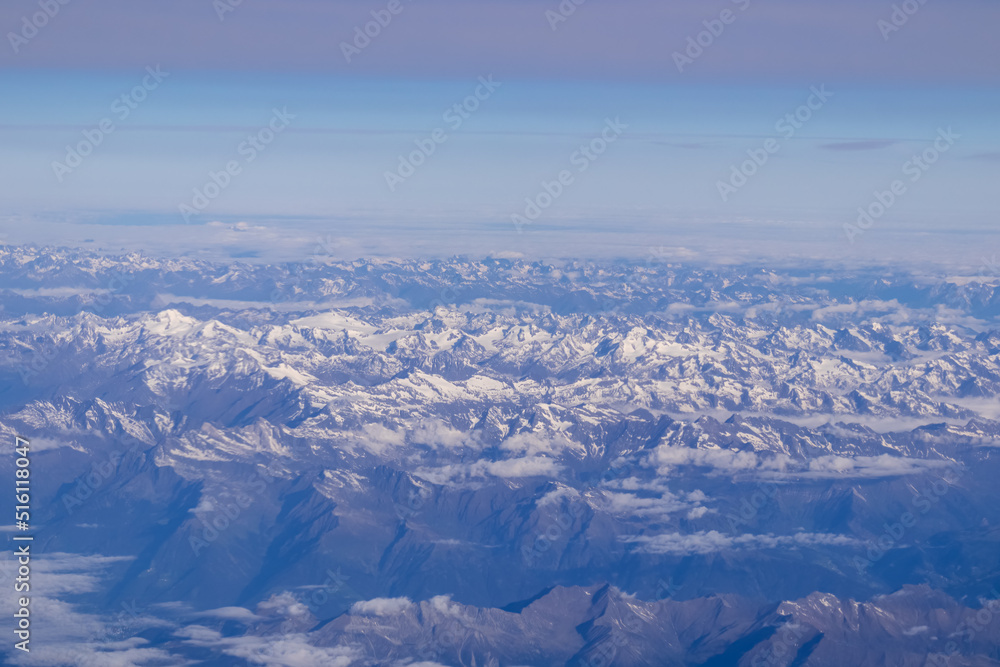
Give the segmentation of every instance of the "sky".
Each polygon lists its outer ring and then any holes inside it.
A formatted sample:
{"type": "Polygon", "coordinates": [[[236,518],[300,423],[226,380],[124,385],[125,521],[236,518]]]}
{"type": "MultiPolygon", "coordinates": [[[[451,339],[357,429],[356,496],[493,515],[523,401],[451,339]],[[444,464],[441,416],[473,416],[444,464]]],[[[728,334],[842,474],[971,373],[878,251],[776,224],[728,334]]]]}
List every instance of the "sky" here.
{"type": "Polygon", "coordinates": [[[656,244],[673,246],[681,256],[728,245],[727,258],[750,252],[877,259],[888,250],[912,246],[920,256],[963,257],[971,241],[997,251],[995,185],[1000,159],[1000,45],[995,38],[1000,5],[984,0],[886,2],[758,0],[679,2],[394,0],[354,2],[250,0],[147,1],[15,0],[0,7],[0,92],[0,223],[9,242],[49,241],[236,255],[296,254],[318,234],[334,238],[344,254],[637,254],[656,244]]]}

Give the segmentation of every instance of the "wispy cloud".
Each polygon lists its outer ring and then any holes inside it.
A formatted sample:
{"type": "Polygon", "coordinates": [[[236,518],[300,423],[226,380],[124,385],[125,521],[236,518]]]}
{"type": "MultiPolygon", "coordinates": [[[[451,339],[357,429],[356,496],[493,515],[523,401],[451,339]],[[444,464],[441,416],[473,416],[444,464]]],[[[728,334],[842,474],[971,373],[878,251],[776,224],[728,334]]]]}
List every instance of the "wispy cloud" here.
{"type": "Polygon", "coordinates": [[[854,151],[877,150],[889,147],[896,144],[897,140],[861,140],[834,142],[821,145],[820,148],[839,151],[854,151]]]}
{"type": "Polygon", "coordinates": [[[648,553],[670,555],[703,555],[725,551],[742,549],[747,550],[819,546],[848,546],[856,544],[857,540],[848,536],[820,533],[798,533],[793,535],[779,536],[768,534],[747,534],[732,536],[713,531],[700,531],[687,534],[673,533],[650,536],[638,536],[626,538],[625,542],[639,545],[638,550],[648,553]]]}

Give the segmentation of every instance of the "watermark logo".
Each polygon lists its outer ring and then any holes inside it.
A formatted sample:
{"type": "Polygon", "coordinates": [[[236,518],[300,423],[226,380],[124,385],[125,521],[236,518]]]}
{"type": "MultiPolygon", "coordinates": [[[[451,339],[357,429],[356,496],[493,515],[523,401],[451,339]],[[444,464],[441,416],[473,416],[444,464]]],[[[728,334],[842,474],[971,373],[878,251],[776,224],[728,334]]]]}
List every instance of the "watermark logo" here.
{"type": "Polygon", "coordinates": [[[41,0],[37,3],[41,11],[22,17],[22,26],[19,32],[8,32],[8,39],[15,54],[19,53],[22,47],[28,44],[44,28],[49,24],[50,20],[59,14],[63,6],[67,5],[72,0],[41,0]]]}
{"type": "MultiPolygon", "coordinates": [[[[552,206],[575,182],[575,174],[570,170],[566,169],[559,172],[552,181],[542,181],[540,190],[534,197],[526,197],[524,211],[510,215],[517,233],[522,233],[525,227],[539,219],[543,212],[552,206]]],[[[616,117],[614,120],[606,119],[605,126],[601,133],[586,144],[580,146],[570,157],[570,163],[579,174],[587,171],[594,162],[607,151],[608,147],[617,141],[629,126],[616,117]]]]}
{"type": "Polygon", "coordinates": [[[207,180],[203,186],[194,188],[191,202],[179,204],[179,211],[186,222],[190,223],[192,216],[202,212],[231,185],[235,177],[242,173],[244,166],[251,164],[291,123],[296,116],[288,112],[287,107],[281,110],[273,109],[273,115],[267,126],[250,135],[238,145],[236,151],[241,160],[234,159],[227,162],[220,171],[209,171],[207,180]]]}
{"type": "MultiPolygon", "coordinates": [[[[704,29],[695,35],[688,37],[687,44],[683,52],[677,50],[672,54],[674,62],[679,72],[683,73],[686,67],[692,64],[704,54],[723,34],[728,26],[735,22],[738,14],[732,10],[727,8],[721,11],[716,18],[708,19],[702,22],[704,29]]],[[[751,5],[751,0],[731,0],[741,11],[745,11],[751,5]]]]}
{"type": "Polygon", "coordinates": [[[360,55],[392,22],[395,16],[401,14],[405,7],[399,0],[390,0],[384,9],[375,10],[371,11],[372,20],[368,21],[362,26],[355,26],[353,41],[342,41],[339,45],[347,63],[350,64],[355,56],[360,55]]]}
{"type": "MultiPolygon", "coordinates": [[[[112,117],[105,117],[99,121],[95,127],[83,130],[83,140],[74,145],[67,145],[63,162],[53,161],[52,168],[57,179],[61,184],[66,176],[82,165],[85,159],[104,143],[106,137],[114,133],[117,127],[112,117]]],[[[150,93],[157,89],[164,80],[170,76],[170,72],[163,72],[158,64],[155,68],[151,66],[146,68],[147,75],[143,78],[141,83],[114,100],[109,108],[119,122],[124,122],[148,97],[150,93]]]]}
{"type": "MultiPolygon", "coordinates": [[[[858,216],[855,223],[844,223],[845,235],[850,243],[854,243],[856,239],[874,226],[875,222],[882,218],[908,191],[908,184],[903,179],[894,179],[886,190],[874,190],[872,201],[867,205],[858,208],[858,216]]],[[[938,135],[932,144],[920,153],[914,155],[902,165],[901,171],[911,184],[919,181],[924,175],[962,136],[949,129],[938,129],[938,135]]]]}
{"type": "MultiPolygon", "coordinates": [[[[386,183],[391,192],[395,192],[398,186],[416,173],[437,150],[438,146],[445,143],[449,137],[448,131],[443,128],[436,128],[426,137],[413,141],[417,148],[406,155],[399,155],[397,170],[384,172],[386,183]]],[[[473,93],[460,102],[453,105],[443,113],[442,120],[447,123],[451,131],[457,131],[503,83],[493,81],[493,75],[478,78],[479,84],[473,93]]]]}
{"type": "MultiPolygon", "coordinates": [[[[725,181],[718,180],[716,185],[721,199],[725,203],[769,162],[771,157],[782,149],[780,138],[772,137],[764,141],[762,147],[747,150],[748,159],[738,165],[732,164],[729,180],[725,181]]],[[[776,122],[775,129],[785,139],[791,139],[826,103],[834,94],[826,89],[825,85],[811,87],[809,98],[793,112],[787,114],[776,122]]]]}
{"type": "Polygon", "coordinates": [[[892,34],[902,29],[909,21],[926,4],[927,0],[906,0],[900,4],[893,4],[891,13],[888,19],[879,19],[876,24],[883,37],[884,41],[888,41],[892,34]]]}
{"type": "Polygon", "coordinates": [[[559,25],[568,21],[570,17],[574,15],[578,7],[582,6],[588,0],[562,0],[559,4],[556,10],[547,9],[544,15],[549,24],[552,31],[554,32],[558,29],[559,25]]]}

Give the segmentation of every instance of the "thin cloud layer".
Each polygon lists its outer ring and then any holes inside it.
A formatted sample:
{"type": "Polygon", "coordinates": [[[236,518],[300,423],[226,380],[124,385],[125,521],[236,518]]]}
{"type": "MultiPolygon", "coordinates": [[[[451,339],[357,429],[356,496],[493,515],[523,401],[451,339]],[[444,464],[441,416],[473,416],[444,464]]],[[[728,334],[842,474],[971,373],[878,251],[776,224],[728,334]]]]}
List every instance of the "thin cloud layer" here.
{"type": "MultiPolygon", "coordinates": [[[[996,81],[1000,70],[992,28],[1000,22],[1000,6],[971,0],[925,4],[903,25],[886,29],[884,22],[892,22],[892,6],[855,1],[836,3],[782,0],[732,3],[736,17],[684,73],[675,68],[672,54],[684,50],[726,6],[707,6],[695,0],[665,3],[648,0],[593,0],[558,18],[558,1],[511,2],[503,0],[469,3],[446,0],[403,2],[401,11],[370,40],[355,40],[357,33],[383,5],[299,0],[242,3],[220,13],[217,3],[183,0],[167,5],[111,0],[98,5],[70,3],[37,36],[15,50],[0,50],[0,64],[21,66],[113,68],[144,67],[153,62],[180,69],[298,70],[388,74],[421,77],[482,75],[483,71],[537,77],[625,77],[647,79],[750,76],[762,79],[780,77],[839,78],[996,81]]],[[[35,3],[6,3],[0,11],[0,25],[16,31],[35,3]]]]}

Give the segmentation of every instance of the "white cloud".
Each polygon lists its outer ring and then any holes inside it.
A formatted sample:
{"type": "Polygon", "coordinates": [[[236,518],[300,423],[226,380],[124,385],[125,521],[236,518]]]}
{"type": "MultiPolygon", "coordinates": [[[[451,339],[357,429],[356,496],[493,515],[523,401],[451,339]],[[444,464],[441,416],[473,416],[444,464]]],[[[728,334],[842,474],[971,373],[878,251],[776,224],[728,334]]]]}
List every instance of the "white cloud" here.
{"type": "Polygon", "coordinates": [[[379,424],[365,424],[361,429],[348,433],[345,437],[347,446],[352,449],[359,447],[377,456],[383,456],[387,454],[393,449],[402,448],[405,444],[406,434],[403,430],[395,431],[379,424]]]}
{"type": "Polygon", "coordinates": [[[450,449],[458,448],[467,445],[473,445],[478,446],[478,434],[465,432],[453,428],[443,422],[437,421],[428,421],[413,429],[410,433],[411,442],[435,447],[439,446],[450,449]]]}
{"type": "Polygon", "coordinates": [[[244,659],[252,664],[270,667],[349,667],[361,658],[361,652],[355,647],[337,647],[331,648],[312,646],[305,635],[295,634],[260,636],[224,637],[218,632],[202,626],[189,626],[176,631],[175,635],[185,639],[185,644],[217,650],[227,655],[244,659]]]}
{"type": "Polygon", "coordinates": [[[298,617],[309,613],[308,607],[300,602],[290,593],[286,591],[279,594],[275,594],[257,605],[257,613],[261,615],[270,616],[276,616],[284,618],[298,617]]]}
{"type": "Polygon", "coordinates": [[[446,616],[459,617],[462,611],[462,607],[456,603],[452,602],[450,595],[440,595],[432,598],[425,603],[428,608],[438,613],[446,616]]]}
{"type": "Polygon", "coordinates": [[[258,616],[246,608],[238,607],[225,607],[201,612],[194,616],[218,618],[225,620],[233,620],[247,623],[262,620],[258,616]]]}
{"type": "MultiPolygon", "coordinates": [[[[173,627],[171,622],[149,616],[141,610],[133,609],[126,613],[112,611],[102,615],[83,613],[75,605],[58,598],[63,596],[97,592],[106,589],[102,581],[109,566],[132,559],[120,557],[89,556],[55,553],[36,556],[33,560],[31,607],[33,632],[30,655],[14,650],[8,653],[5,664],[27,665],[43,667],[131,667],[135,665],[158,664],[185,665],[186,661],[164,649],[148,648],[146,640],[135,636],[141,631],[156,627],[173,627]]],[[[4,612],[13,614],[13,597],[4,612]]]]}
{"type": "Polygon", "coordinates": [[[688,509],[690,505],[681,501],[671,494],[666,493],[658,497],[643,497],[628,493],[621,493],[606,491],[603,495],[602,509],[613,514],[620,514],[630,517],[666,516],[672,513],[688,509]]]}
{"type": "Polygon", "coordinates": [[[876,478],[916,474],[947,466],[947,461],[910,458],[885,454],[873,457],[825,455],[803,461],[797,461],[784,454],[763,457],[751,452],[738,452],[720,449],[702,449],[679,446],[660,445],[653,453],[652,462],[659,465],[658,472],[662,475],[669,474],[673,468],[688,465],[710,468],[724,473],[757,472],[762,476],[772,479],[795,478],[876,478]]]}
{"type": "Polygon", "coordinates": [[[824,545],[837,546],[846,546],[858,544],[856,539],[846,536],[820,533],[802,533],[786,536],[747,534],[731,536],[715,531],[701,531],[687,534],[673,533],[650,536],[636,536],[625,538],[625,542],[639,544],[639,550],[647,553],[677,555],[701,555],[739,549],[761,549],[785,547],[824,545]]]}
{"type": "Polygon", "coordinates": [[[873,457],[841,457],[833,455],[819,457],[809,461],[808,470],[803,476],[816,478],[839,477],[868,478],[889,477],[923,473],[933,469],[947,466],[948,462],[935,460],[915,459],[885,454],[873,457]]]}
{"type": "Polygon", "coordinates": [[[414,604],[409,598],[403,597],[398,598],[376,598],[371,600],[358,602],[351,607],[351,613],[356,615],[385,616],[395,615],[406,611],[412,608],[414,604]]]}
{"type": "Polygon", "coordinates": [[[730,450],[716,449],[701,449],[688,447],[660,445],[654,452],[654,461],[667,471],[672,467],[690,465],[735,471],[756,469],[760,464],[760,460],[754,452],[735,452],[730,450]]]}
{"type": "Polygon", "coordinates": [[[551,436],[525,432],[514,434],[505,440],[500,446],[503,450],[522,455],[537,456],[545,454],[552,455],[557,455],[576,446],[567,437],[557,434],[551,436]]]}
{"type": "Polygon", "coordinates": [[[530,456],[524,458],[510,459],[489,463],[486,468],[490,475],[505,478],[514,478],[534,476],[540,476],[553,477],[557,476],[561,468],[555,461],[549,458],[540,456],[530,456]]]}
{"type": "Polygon", "coordinates": [[[576,489],[560,484],[557,488],[547,493],[536,503],[536,507],[541,508],[554,504],[557,505],[566,500],[576,500],[580,498],[580,493],[576,489]]]}

